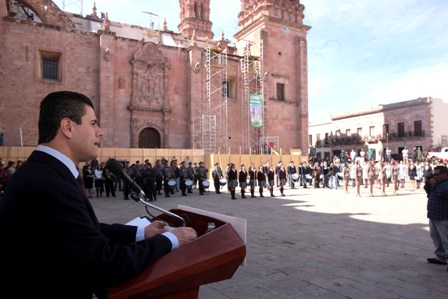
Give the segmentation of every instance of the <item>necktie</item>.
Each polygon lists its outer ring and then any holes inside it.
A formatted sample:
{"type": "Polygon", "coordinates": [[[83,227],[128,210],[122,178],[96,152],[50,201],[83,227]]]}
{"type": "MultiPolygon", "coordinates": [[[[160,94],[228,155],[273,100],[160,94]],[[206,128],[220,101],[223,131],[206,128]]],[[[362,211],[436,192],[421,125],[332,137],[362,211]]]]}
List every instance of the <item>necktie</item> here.
{"type": "Polygon", "coordinates": [[[80,188],[84,194],[86,194],[86,190],[84,184],[83,179],[81,175],[78,175],[77,179],[76,179],[78,182],[80,188]]]}
{"type": "Polygon", "coordinates": [[[84,183],[81,175],[78,175],[77,180],[80,186],[84,189],[84,183]]]}

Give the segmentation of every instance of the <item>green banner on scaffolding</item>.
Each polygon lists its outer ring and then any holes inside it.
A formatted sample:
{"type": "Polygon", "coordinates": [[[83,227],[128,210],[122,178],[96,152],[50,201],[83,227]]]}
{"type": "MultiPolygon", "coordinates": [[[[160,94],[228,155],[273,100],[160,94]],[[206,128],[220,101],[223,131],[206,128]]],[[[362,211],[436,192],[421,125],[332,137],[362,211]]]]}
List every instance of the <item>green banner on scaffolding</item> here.
{"type": "Polygon", "coordinates": [[[251,117],[252,127],[257,128],[262,128],[263,126],[263,99],[262,95],[258,94],[250,94],[250,111],[251,117]]]}

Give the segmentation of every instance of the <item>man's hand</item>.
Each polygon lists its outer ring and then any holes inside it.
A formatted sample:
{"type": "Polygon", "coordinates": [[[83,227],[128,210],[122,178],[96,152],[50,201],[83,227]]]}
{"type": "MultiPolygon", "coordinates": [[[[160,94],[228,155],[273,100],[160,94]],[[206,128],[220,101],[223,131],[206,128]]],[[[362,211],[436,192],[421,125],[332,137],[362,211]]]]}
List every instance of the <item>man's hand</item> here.
{"type": "Polygon", "coordinates": [[[153,236],[157,234],[161,234],[168,231],[168,224],[165,222],[159,220],[155,220],[149,225],[145,227],[145,230],[144,234],[145,238],[148,238],[153,236]]]}
{"type": "Polygon", "coordinates": [[[189,227],[179,227],[171,230],[171,234],[172,232],[178,239],[180,247],[181,246],[186,244],[189,243],[196,238],[197,238],[197,233],[193,228],[189,227]]]}

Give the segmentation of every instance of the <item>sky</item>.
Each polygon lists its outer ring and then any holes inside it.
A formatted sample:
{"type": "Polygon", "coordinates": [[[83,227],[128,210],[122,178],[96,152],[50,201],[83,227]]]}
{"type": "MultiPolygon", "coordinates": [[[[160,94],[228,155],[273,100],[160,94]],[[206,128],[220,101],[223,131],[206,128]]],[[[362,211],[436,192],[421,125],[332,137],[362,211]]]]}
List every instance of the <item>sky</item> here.
{"type": "MultiPolygon", "coordinates": [[[[331,116],[373,106],[415,99],[421,97],[431,97],[442,98],[448,103],[448,0],[350,0],[346,1],[324,0],[300,0],[305,6],[305,15],[304,24],[312,27],[308,34],[309,122],[314,123],[330,122],[331,116]]],[[[179,21],[179,0],[96,0],[97,13],[108,12],[110,20],[148,27],[152,16],[156,28],[163,25],[163,19],[167,20],[168,29],[176,32],[179,21]],[[143,12],[157,13],[158,17],[143,12]]],[[[211,0],[210,18],[213,23],[212,29],[217,40],[223,31],[226,38],[233,39],[233,34],[238,31],[238,14],[241,8],[241,0],[211,0]]],[[[62,9],[65,1],[65,10],[80,13],[81,9],[80,2],[84,4],[82,10],[83,15],[91,13],[94,1],[59,0],[54,2],[62,9]]]]}

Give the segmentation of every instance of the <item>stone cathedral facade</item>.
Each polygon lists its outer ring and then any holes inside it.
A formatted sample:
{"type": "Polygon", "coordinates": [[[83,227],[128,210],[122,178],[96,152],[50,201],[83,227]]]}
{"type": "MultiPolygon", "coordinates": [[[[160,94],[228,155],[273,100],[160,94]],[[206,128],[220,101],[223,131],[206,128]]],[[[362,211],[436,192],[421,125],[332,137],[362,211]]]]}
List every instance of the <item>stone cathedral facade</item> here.
{"type": "Polygon", "coordinates": [[[106,13],[98,13],[96,7],[86,16],[65,12],[49,0],[0,0],[0,128],[6,132],[5,145],[37,145],[37,123],[39,103],[46,94],[59,90],[71,90],[83,93],[93,99],[100,125],[105,132],[102,147],[185,148],[204,148],[210,152],[257,152],[265,150],[267,145],[274,149],[300,148],[304,153],[308,153],[308,108],[307,33],[310,28],[303,23],[304,7],[299,0],[241,0],[241,11],[238,16],[239,31],[225,34],[233,34],[233,39],[213,35],[210,17],[210,0],[179,0],[180,21],[175,32],[171,30],[165,20],[157,29],[151,23],[146,27],[120,23],[109,18],[106,7],[100,7],[106,13]],[[261,125],[253,127],[254,107],[251,100],[254,96],[262,99],[257,116],[261,125]]]}

